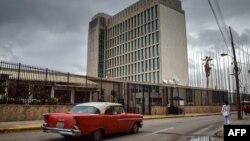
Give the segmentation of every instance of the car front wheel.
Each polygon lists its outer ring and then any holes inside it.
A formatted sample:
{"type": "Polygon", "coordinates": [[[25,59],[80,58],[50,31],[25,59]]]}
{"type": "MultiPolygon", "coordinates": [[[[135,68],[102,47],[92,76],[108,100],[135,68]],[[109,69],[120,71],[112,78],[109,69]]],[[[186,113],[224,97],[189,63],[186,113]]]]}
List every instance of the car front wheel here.
{"type": "Polygon", "coordinates": [[[139,127],[137,123],[135,123],[132,128],[131,131],[131,133],[138,133],[139,129],[139,127]]]}
{"type": "Polygon", "coordinates": [[[103,131],[100,129],[99,129],[95,131],[91,134],[91,140],[94,141],[100,141],[101,140],[103,135],[103,131]]]}

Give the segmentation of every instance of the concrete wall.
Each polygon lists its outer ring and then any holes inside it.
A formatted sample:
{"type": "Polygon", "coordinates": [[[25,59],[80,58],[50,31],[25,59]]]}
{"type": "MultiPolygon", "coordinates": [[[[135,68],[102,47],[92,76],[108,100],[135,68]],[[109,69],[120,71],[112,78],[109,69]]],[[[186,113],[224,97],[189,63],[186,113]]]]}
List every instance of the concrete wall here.
{"type": "Polygon", "coordinates": [[[89,29],[88,36],[88,45],[87,62],[87,74],[88,76],[92,76],[97,77],[98,75],[98,61],[99,45],[99,26],[97,26],[91,29],[89,29]]]}
{"type": "MultiPolygon", "coordinates": [[[[71,105],[22,105],[10,105],[6,104],[8,105],[1,105],[0,108],[0,122],[9,121],[20,121],[39,120],[43,120],[43,114],[46,113],[64,113],[69,111],[73,106],[71,105]]],[[[221,109],[221,105],[217,105],[215,106],[186,106],[184,107],[186,115],[188,113],[214,113],[218,112],[219,113],[221,109]]],[[[151,110],[151,114],[154,115],[165,115],[166,113],[166,106],[152,106],[151,110]]],[[[231,111],[236,111],[237,107],[234,105],[232,106],[231,107],[231,111]]]]}
{"type": "MultiPolygon", "coordinates": [[[[222,105],[221,107],[221,105],[218,105],[214,106],[186,106],[185,105],[184,110],[186,114],[191,113],[216,113],[216,112],[220,113],[222,105]]],[[[159,115],[166,114],[166,106],[152,106],[151,110],[151,114],[154,115],[159,115]]],[[[232,106],[231,107],[231,111],[236,111],[237,109],[238,108],[234,105],[232,106]]]]}
{"type": "Polygon", "coordinates": [[[159,21],[160,31],[161,61],[161,73],[162,71],[161,81],[166,80],[173,79],[171,78],[175,76],[179,78],[179,83],[177,84],[187,86],[188,84],[188,67],[187,46],[186,31],[185,20],[185,16],[184,14],[174,10],[170,8],[160,4],[159,7],[159,13],[160,19],[159,17],[160,23],[159,21]]]}
{"type": "Polygon", "coordinates": [[[43,114],[46,113],[58,113],[65,112],[69,111],[72,107],[72,105],[66,105],[68,106],[62,105],[1,105],[0,108],[0,122],[7,121],[19,121],[38,120],[42,120],[43,118],[43,114]]]}

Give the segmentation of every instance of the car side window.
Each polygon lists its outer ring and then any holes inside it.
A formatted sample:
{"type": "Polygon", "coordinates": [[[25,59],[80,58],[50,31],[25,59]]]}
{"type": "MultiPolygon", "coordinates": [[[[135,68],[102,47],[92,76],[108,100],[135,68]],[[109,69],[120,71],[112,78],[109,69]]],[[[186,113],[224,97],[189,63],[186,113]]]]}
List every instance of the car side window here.
{"type": "Polygon", "coordinates": [[[124,113],[124,110],[122,106],[110,106],[108,107],[107,107],[104,113],[104,114],[111,115],[121,114],[124,113]]]}
{"type": "Polygon", "coordinates": [[[112,115],[113,113],[113,108],[109,106],[110,107],[107,107],[104,113],[104,114],[108,115],[112,115]]]}
{"type": "Polygon", "coordinates": [[[114,106],[114,113],[116,114],[120,114],[124,113],[124,110],[122,106],[114,106]]]}

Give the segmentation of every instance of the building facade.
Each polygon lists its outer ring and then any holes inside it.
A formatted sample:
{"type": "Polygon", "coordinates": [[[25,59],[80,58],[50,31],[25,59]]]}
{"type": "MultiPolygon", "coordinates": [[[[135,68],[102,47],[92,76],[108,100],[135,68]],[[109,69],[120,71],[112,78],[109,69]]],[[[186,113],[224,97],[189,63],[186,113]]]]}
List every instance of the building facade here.
{"type": "Polygon", "coordinates": [[[95,15],[92,19],[89,25],[88,50],[87,75],[97,77],[115,78],[117,79],[153,83],[161,83],[178,78],[178,85],[188,85],[188,70],[187,47],[185,20],[185,14],[181,7],[181,2],[178,0],[139,0],[139,1],[130,6],[113,16],[102,13],[95,15]]]}

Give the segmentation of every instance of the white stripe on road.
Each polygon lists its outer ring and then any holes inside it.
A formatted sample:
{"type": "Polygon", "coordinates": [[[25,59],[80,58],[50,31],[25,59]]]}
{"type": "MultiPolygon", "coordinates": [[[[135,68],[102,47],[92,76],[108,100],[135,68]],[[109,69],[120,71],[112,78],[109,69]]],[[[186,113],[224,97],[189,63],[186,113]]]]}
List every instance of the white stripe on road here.
{"type": "Polygon", "coordinates": [[[151,133],[151,134],[155,134],[165,131],[172,129],[174,129],[174,127],[169,127],[171,128],[168,128],[156,131],[156,132],[151,133]]]}
{"type": "Polygon", "coordinates": [[[215,120],[220,120],[218,119],[209,119],[211,120],[206,120],[207,122],[215,120]]]}

